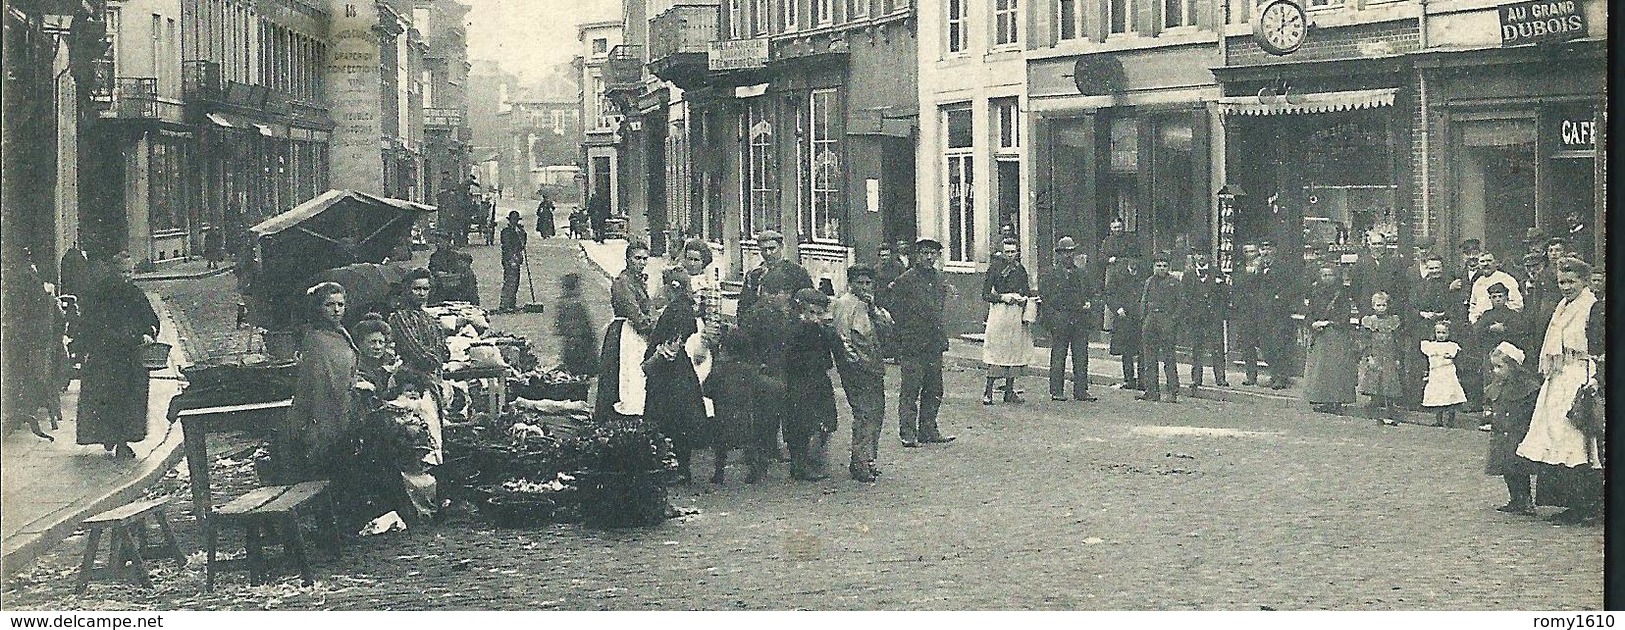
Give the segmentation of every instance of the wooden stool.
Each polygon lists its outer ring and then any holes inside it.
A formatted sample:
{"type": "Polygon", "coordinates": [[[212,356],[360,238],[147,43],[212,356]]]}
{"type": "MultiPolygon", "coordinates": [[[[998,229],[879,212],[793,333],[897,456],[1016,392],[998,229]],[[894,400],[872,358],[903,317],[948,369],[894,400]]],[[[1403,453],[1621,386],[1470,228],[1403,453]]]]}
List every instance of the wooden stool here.
{"type": "Polygon", "coordinates": [[[126,504],[93,516],[83,522],[88,535],[78,577],[76,592],[82,595],[93,578],[109,576],[115,579],[122,578],[128,564],[131,579],[145,587],[152,587],[145,565],[145,558],[171,557],[184,566],[186,560],[175,539],[166,514],[167,497],[126,504]],[[94,567],[103,530],[111,530],[109,555],[106,568],[94,567]],[[163,541],[153,544],[148,541],[147,520],[154,516],[163,541]]]}

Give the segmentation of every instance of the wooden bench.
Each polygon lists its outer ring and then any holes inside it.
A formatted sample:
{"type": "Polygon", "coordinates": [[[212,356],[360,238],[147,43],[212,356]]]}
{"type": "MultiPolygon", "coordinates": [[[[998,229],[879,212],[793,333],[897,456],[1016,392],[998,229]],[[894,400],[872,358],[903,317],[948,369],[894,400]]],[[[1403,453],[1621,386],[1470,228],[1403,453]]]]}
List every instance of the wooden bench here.
{"type": "Polygon", "coordinates": [[[216,572],[224,571],[248,571],[251,583],[260,584],[270,575],[273,560],[293,562],[306,586],[314,582],[300,520],[307,515],[316,518],[326,547],[336,555],[340,544],[334,505],[328,491],[329,481],[310,481],[287,485],[263,485],[218,507],[214,506],[210,481],[210,459],[207,452],[207,434],[232,431],[264,429],[275,424],[291,405],[289,400],[241,405],[206,407],[191,406],[184,392],[172,399],[169,413],[171,422],[181,422],[195,513],[203,530],[207,557],[205,590],[212,591],[216,572]],[[243,558],[218,559],[220,529],[240,526],[245,532],[245,553],[243,558]],[[266,545],[283,547],[281,555],[274,559],[266,556],[266,545]]]}
{"type": "Polygon", "coordinates": [[[185,563],[185,555],[181,552],[167,518],[167,497],[131,503],[105,511],[89,518],[81,524],[87,529],[87,538],[77,580],[76,593],[83,594],[92,579],[107,576],[114,578],[127,577],[146,588],[152,585],[145,565],[145,558],[171,557],[181,564],[185,563]],[[105,568],[94,567],[103,531],[109,531],[110,535],[108,560],[105,568]],[[148,520],[153,520],[162,538],[161,542],[148,544],[148,520]]]}

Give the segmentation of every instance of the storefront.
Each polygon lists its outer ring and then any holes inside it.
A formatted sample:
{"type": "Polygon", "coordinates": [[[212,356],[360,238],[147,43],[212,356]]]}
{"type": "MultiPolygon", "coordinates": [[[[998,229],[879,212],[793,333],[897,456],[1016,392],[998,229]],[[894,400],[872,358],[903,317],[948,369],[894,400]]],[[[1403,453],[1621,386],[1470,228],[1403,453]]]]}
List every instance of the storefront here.
{"type": "MultiPolygon", "coordinates": [[[[1210,251],[1214,242],[1212,134],[1213,118],[1208,105],[1220,95],[1209,68],[1218,62],[1212,46],[1174,42],[1148,49],[1034,60],[1028,65],[1029,105],[1035,114],[1034,181],[1038,201],[1031,233],[1035,243],[1048,244],[1065,235],[1078,239],[1081,249],[1096,259],[1113,222],[1121,222],[1142,260],[1157,252],[1210,251]]],[[[1049,264],[1049,247],[1034,247],[1041,264],[1049,264]]]]}
{"type": "Polygon", "coordinates": [[[1434,55],[1419,63],[1437,97],[1435,143],[1438,147],[1447,188],[1432,197],[1433,205],[1442,209],[1433,228],[1444,243],[1478,238],[1488,251],[1508,256],[1524,252],[1522,238],[1526,228],[1537,227],[1549,235],[1567,235],[1581,254],[1594,262],[1605,249],[1601,228],[1606,217],[1601,174],[1606,157],[1604,119],[1605,59],[1601,41],[1558,49],[1521,48],[1434,55]]]}

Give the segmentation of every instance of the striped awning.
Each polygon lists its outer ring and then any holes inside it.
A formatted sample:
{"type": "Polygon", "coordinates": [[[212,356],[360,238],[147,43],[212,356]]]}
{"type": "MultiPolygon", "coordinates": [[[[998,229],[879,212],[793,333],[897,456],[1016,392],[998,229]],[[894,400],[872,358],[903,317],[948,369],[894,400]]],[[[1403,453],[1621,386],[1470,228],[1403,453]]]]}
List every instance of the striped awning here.
{"type": "Polygon", "coordinates": [[[1260,116],[1291,114],[1309,114],[1348,111],[1393,106],[1397,88],[1313,93],[1295,95],[1275,96],[1271,99],[1261,99],[1257,96],[1223,97],[1218,102],[1220,113],[1227,115],[1260,116]]]}

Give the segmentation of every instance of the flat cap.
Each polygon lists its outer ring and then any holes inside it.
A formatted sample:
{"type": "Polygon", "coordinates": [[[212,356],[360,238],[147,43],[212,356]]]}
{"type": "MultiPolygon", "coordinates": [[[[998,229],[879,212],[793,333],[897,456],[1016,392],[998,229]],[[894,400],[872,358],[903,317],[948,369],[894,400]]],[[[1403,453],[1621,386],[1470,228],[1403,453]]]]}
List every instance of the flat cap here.
{"type": "Polygon", "coordinates": [[[913,245],[912,249],[915,251],[929,250],[934,251],[941,251],[942,246],[938,241],[927,238],[917,240],[913,245]]]}
{"type": "Polygon", "coordinates": [[[757,242],[776,241],[782,243],[784,240],[784,235],[778,231],[772,230],[764,230],[759,232],[756,238],[757,242]]]}
{"type": "Polygon", "coordinates": [[[1070,236],[1064,236],[1059,239],[1054,247],[1055,251],[1072,251],[1077,249],[1076,241],[1070,236]]]}

